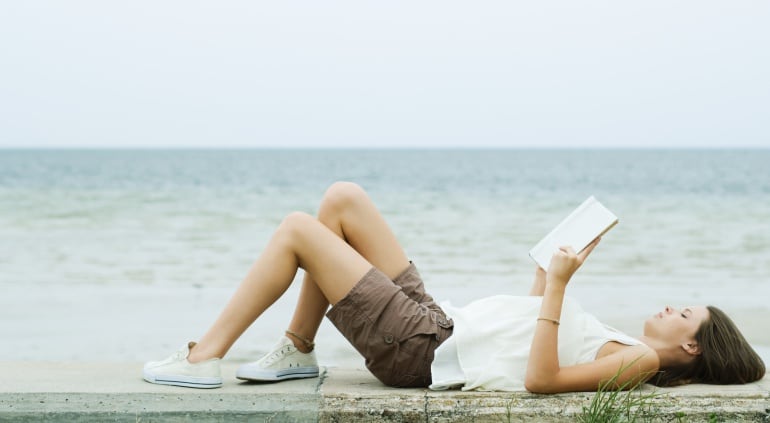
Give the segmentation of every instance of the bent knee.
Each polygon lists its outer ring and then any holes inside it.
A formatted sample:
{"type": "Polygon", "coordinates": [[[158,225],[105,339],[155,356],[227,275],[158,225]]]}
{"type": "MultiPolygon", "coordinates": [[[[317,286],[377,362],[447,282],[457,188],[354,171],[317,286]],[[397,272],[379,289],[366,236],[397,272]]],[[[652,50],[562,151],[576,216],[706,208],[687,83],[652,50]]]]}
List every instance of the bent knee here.
{"type": "Polygon", "coordinates": [[[344,208],[364,199],[367,198],[367,194],[361,186],[352,182],[339,181],[341,182],[336,182],[329,187],[324,195],[323,206],[339,209],[344,208]]]}
{"type": "Polygon", "coordinates": [[[305,226],[316,220],[314,217],[307,213],[298,211],[290,213],[284,217],[279,227],[279,230],[287,231],[291,231],[296,229],[300,229],[305,226]]]}

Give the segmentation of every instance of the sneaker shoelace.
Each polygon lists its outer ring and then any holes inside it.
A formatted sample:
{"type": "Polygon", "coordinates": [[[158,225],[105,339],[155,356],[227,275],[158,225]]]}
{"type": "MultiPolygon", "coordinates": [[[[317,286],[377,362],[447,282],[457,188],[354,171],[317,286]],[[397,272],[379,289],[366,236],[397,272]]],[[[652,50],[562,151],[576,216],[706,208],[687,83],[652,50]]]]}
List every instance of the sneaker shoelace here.
{"type": "Polygon", "coordinates": [[[181,361],[186,358],[185,351],[179,350],[177,351],[176,351],[170,356],[164,360],[163,360],[158,363],[163,364],[168,364],[176,362],[181,361]]]}
{"type": "Polygon", "coordinates": [[[263,365],[268,366],[278,361],[292,351],[290,345],[286,345],[277,350],[267,357],[265,359],[263,365]]]}

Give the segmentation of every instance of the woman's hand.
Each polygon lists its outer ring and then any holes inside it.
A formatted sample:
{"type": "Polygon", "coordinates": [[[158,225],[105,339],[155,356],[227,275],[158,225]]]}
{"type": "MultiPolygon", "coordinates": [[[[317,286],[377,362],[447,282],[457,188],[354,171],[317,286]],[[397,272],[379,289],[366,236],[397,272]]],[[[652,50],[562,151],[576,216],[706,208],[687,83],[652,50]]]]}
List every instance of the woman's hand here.
{"type": "Polygon", "coordinates": [[[572,276],[578,269],[600,241],[600,238],[597,238],[586,247],[580,254],[576,254],[572,247],[568,246],[561,247],[553,254],[547,273],[547,283],[555,283],[566,286],[572,276]]]}

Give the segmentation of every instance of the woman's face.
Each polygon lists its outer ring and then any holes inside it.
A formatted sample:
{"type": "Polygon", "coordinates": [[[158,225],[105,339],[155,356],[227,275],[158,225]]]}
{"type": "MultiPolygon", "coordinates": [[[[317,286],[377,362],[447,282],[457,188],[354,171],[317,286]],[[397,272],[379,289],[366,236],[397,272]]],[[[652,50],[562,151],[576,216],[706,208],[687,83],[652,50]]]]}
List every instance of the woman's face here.
{"type": "Polygon", "coordinates": [[[682,344],[692,342],[695,334],[700,326],[709,316],[708,309],[704,306],[689,306],[679,309],[667,305],[662,311],[655,314],[646,321],[644,327],[644,335],[666,341],[673,344],[682,344]]]}

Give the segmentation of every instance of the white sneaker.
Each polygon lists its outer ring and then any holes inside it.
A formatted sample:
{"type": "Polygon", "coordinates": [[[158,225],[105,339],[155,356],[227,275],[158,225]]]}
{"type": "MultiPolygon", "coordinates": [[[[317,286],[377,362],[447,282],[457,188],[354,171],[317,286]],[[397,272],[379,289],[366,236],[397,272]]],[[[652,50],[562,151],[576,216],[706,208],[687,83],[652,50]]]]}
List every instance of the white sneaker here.
{"type": "Polygon", "coordinates": [[[220,367],[220,358],[214,358],[197,363],[191,363],[187,360],[190,350],[196,343],[190,341],[165,360],[146,363],[143,371],[144,379],[151,383],[198,388],[217,388],[222,386],[222,381],[220,367]]]}
{"type": "Polygon", "coordinates": [[[264,356],[258,361],[241,365],[237,370],[236,375],[237,379],[257,381],[280,381],[289,379],[318,377],[319,370],[314,352],[306,353],[300,352],[289,338],[283,336],[271,351],[264,356]]]}

